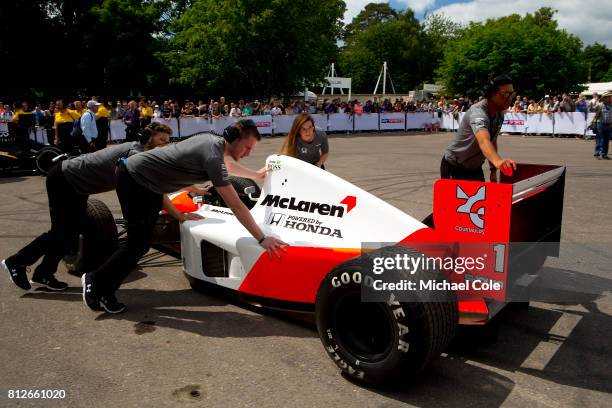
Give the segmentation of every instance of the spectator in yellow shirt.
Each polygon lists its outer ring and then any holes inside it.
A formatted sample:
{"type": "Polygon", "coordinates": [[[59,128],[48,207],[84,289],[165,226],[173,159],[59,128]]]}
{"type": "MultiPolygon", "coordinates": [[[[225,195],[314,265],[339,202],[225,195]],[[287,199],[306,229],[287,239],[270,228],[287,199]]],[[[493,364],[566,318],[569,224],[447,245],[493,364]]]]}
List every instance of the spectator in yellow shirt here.
{"type": "Polygon", "coordinates": [[[96,113],[96,126],[98,131],[98,135],[93,141],[96,150],[100,150],[106,147],[108,142],[110,123],[110,113],[106,102],[102,101],[101,105],[98,106],[98,110],[96,113]]]}
{"type": "Polygon", "coordinates": [[[141,99],[140,104],[140,112],[141,128],[144,128],[150,124],[154,114],[153,110],[147,101],[141,99]]]}
{"type": "Polygon", "coordinates": [[[75,143],[72,139],[71,133],[73,128],[74,122],[80,118],[79,113],[75,110],[66,109],[64,106],[63,100],[60,99],[56,101],[54,125],[55,131],[55,143],[64,153],[72,153],[75,149],[75,143]]]}

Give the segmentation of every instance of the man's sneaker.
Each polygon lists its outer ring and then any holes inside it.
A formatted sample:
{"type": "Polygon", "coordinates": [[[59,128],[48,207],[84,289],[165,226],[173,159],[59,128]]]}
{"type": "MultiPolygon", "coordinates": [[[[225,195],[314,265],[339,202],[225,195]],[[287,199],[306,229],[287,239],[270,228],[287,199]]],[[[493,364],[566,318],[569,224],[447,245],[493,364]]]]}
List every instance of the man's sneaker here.
{"type": "Polygon", "coordinates": [[[81,278],[83,294],[83,300],[87,307],[88,307],[92,310],[97,311],[101,311],[100,302],[98,297],[95,293],[91,277],[89,273],[84,273],[81,278]]]}
{"type": "Polygon", "coordinates": [[[26,272],[28,267],[21,265],[16,265],[12,263],[10,258],[6,259],[2,260],[1,265],[4,270],[8,273],[13,283],[20,288],[24,290],[28,290],[31,289],[30,281],[29,283],[26,272]]]}
{"type": "Polygon", "coordinates": [[[118,302],[114,295],[104,295],[99,298],[99,304],[107,313],[116,314],[124,312],[126,310],[126,306],[122,303],[118,302]]]}
{"type": "Polygon", "coordinates": [[[64,290],[68,288],[68,284],[60,281],[56,279],[53,275],[47,276],[37,276],[36,271],[30,281],[31,285],[37,287],[44,287],[50,290],[56,291],[60,291],[64,290]]]}

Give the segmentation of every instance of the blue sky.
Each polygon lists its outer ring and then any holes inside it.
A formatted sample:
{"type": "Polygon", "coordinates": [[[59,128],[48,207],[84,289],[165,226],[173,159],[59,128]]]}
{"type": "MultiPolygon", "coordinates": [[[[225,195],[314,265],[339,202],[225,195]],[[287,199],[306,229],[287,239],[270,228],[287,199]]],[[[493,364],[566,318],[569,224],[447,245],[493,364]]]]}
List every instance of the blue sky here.
{"type": "MultiPolygon", "coordinates": [[[[586,44],[591,44],[595,42],[603,43],[612,48],[612,0],[474,0],[389,0],[390,5],[399,10],[409,7],[413,9],[418,18],[422,19],[425,12],[430,13],[442,13],[453,20],[465,24],[470,21],[482,21],[488,18],[495,18],[515,13],[521,14],[532,13],[540,7],[550,7],[557,10],[556,19],[560,27],[577,36],[586,44]]],[[[345,15],[345,22],[350,22],[368,2],[388,2],[379,0],[345,0],[348,9],[345,15]]]]}

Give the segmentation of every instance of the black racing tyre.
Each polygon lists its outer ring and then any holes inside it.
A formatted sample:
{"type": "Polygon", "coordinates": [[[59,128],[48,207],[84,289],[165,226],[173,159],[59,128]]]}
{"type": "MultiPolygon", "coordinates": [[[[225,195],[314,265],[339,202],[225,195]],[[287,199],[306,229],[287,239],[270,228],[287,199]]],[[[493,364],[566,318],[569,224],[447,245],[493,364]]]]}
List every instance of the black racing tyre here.
{"type": "Polygon", "coordinates": [[[47,146],[39,150],[36,156],[36,160],[35,161],[37,169],[39,170],[42,175],[47,175],[52,166],[55,164],[52,160],[63,153],[59,148],[52,146],[47,146]]]}
{"type": "MultiPolygon", "coordinates": [[[[230,175],[230,180],[239,197],[248,209],[252,209],[255,205],[256,201],[251,200],[249,196],[244,190],[250,187],[254,188],[253,198],[259,197],[261,193],[261,189],[257,183],[253,179],[231,176],[230,175]]],[[[211,195],[205,197],[207,203],[222,207],[228,207],[228,206],[217,192],[213,189],[210,191],[211,195]]]]}
{"type": "MultiPolygon", "coordinates": [[[[318,290],[315,307],[317,329],[325,350],[344,373],[357,381],[380,386],[395,386],[410,380],[447,347],[454,335],[458,324],[458,309],[453,293],[444,292],[429,294],[429,302],[398,302],[390,293],[388,302],[361,302],[361,282],[366,275],[364,269],[368,263],[362,257],[382,256],[393,257],[397,254],[407,254],[419,257],[419,252],[403,247],[387,247],[345,262],[337,266],[325,277],[318,290]]],[[[417,271],[414,275],[406,274],[407,279],[427,278],[431,278],[431,271],[417,271]]]]}
{"type": "Polygon", "coordinates": [[[113,215],[104,202],[94,198],[89,198],[87,205],[86,221],[82,229],[81,236],[77,250],[75,254],[64,258],[65,265],[69,273],[76,275],[81,275],[96,269],[103,264],[114,251],[117,247],[118,235],[117,229],[113,215]]]}

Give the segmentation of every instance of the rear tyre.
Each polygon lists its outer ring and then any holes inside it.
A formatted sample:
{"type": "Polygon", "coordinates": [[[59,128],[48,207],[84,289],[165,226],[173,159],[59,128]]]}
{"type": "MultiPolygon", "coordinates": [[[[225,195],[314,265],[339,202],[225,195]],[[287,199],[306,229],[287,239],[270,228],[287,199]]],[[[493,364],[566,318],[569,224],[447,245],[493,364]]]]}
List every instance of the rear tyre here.
{"type": "Polygon", "coordinates": [[[94,198],[89,198],[87,205],[87,209],[86,218],[75,254],[64,257],[64,262],[69,273],[79,276],[85,273],[96,269],[104,263],[117,247],[118,235],[117,229],[113,215],[106,205],[101,201],[94,198]]]}
{"type": "MultiPolygon", "coordinates": [[[[349,377],[369,384],[393,386],[406,381],[417,374],[446,348],[453,337],[458,323],[458,310],[456,301],[446,301],[453,298],[453,293],[429,294],[429,302],[398,302],[391,293],[387,302],[361,302],[361,283],[366,276],[364,257],[378,256],[393,257],[397,254],[407,254],[411,256],[420,256],[418,252],[402,247],[387,247],[367,255],[344,262],[333,269],[322,282],[317,293],[315,309],[318,332],[325,349],[335,363],[349,377]]],[[[406,279],[432,279],[431,271],[418,271],[413,275],[407,274],[406,279]]]]}
{"type": "Polygon", "coordinates": [[[57,163],[53,162],[53,158],[54,159],[63,153],[59,148],[51,146],[44,147],[37,153],[35,161],[37,169],[38,169],[42,175],[47,175],[52,166],[57,163]]]}

